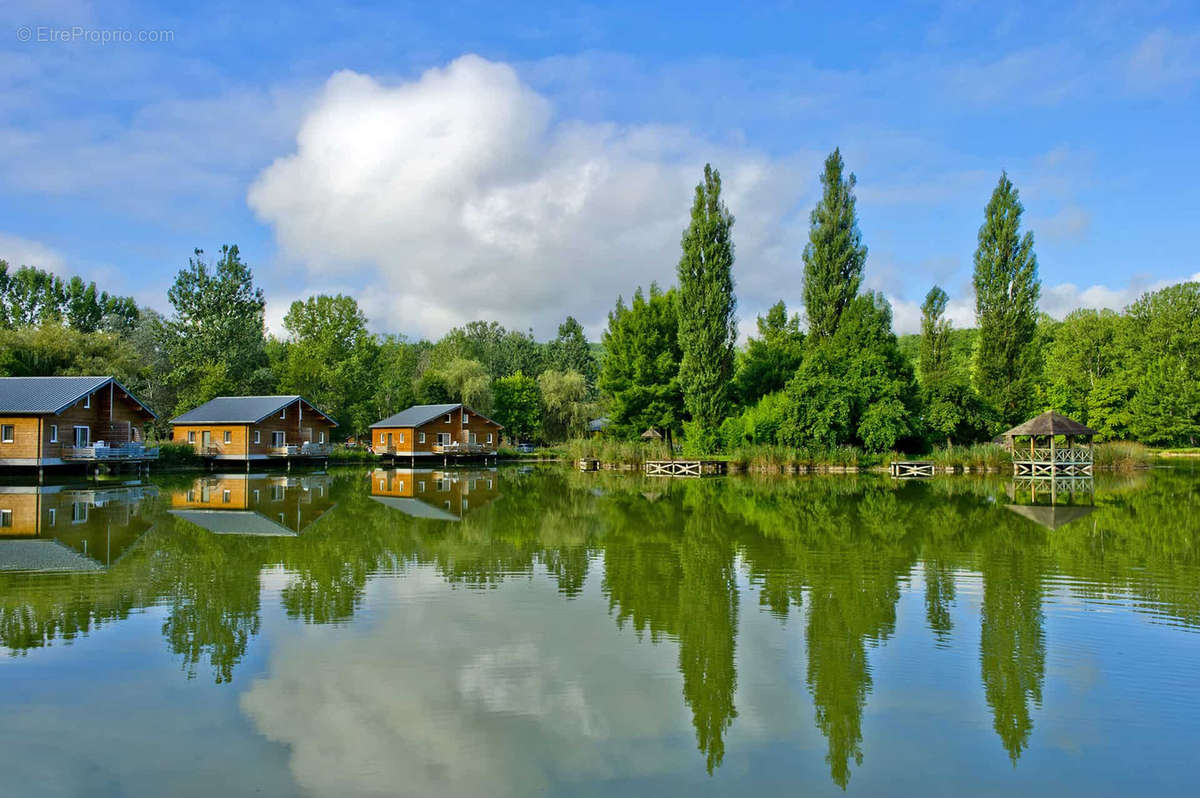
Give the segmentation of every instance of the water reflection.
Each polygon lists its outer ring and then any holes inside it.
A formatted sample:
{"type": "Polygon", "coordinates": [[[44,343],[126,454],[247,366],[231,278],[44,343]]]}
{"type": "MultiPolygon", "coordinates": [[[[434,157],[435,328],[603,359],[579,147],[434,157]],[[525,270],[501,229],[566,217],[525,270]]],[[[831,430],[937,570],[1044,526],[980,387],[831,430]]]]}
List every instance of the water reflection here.
{"type": "Polygon", "coordinates": [[[375,602],[413,601],[342,638],[322,637],[316,649],[289,642],[270,675],[247,694],[247,709],[265,735],[288,742],[315,784],[344,775],[328,756],[331,716],[362,768],[377,724],[406,748],[407,767],[440,774],[474,756],[472,769],[456,776],[463,793],[482,790],[506,760],[529,764],[537,779],[513,782],[513,792],[544,788],[565,773],[530,759],[538,752],[590,772],[585,753],[600,740],[638,738],[620,752],[650,770],[676,760],[666,747],[679,709],[703,773],[720,771],[734,734],[771,733],[783,706],[803,711],[821,735],[830,780],[844,789],[873,750],[865,719],[880,679],[878,650],[897,637],[900,600],[920,581],[919,616],[937,657],[924,664],[934,672],[964,651],[1000,748],[1014,766],[1031,746],[1046,692],[1048,583],[1056,583],[1077,603],[1122,601],[1123,612],[1189,629],[1200,628],[1195,478],[1185,472],[1100,480],[1082,505],[1056,491],[1053,504],[1017,503],[1011,484],[963,478],[904,484],[869,477],[651,482],[635,476],[549,471],[437,471],[382,469],[299,476],[233,475],[163,481],[159,495],[138,485],[105,491],[17,488],[0,490],[0,508],[13,510],[2,543],[48,539],[93,563],[85,573],[0,573],[0,642],[16,653],[76,637],[142,607],[162,607],[161,635],[189,678],[206,669],[217,683],[229,683],[263,629],[264,571],[281,569],[280,608],[293,621],[347,626],[375,602]],[[756,615],[779,630],[802,628],[793,664],[802,678],[776,709],[764,709],[743,669],[765,665],[744,638],[756,615]],[[660,654],[668,655],[679,680],[672,689],[641,677],[660,654]],[[295,703],[296,691],[319,672],[325,694],[302,694],[328,711],[295,703]],[[495,589],[509,584],[546,586],[551,595],[495,589]],[[627,651],[618,642],[631,632],[639,642],[627,651]],[[977,605],[960,599],[979,585],[977,605]]]}

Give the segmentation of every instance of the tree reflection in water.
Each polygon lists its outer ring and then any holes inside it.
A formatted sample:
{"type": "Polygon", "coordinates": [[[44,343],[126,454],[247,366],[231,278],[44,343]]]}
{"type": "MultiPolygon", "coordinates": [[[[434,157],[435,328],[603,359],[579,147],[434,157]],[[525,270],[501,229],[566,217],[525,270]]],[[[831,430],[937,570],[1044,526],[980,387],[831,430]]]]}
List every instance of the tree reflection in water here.
{"type": "MultiPolygon", "coordinates": [[[[162,635],[190,678],[206,659],[216,682],[229,682],[262,626],[262,571],[280,566],[287,577],[279,598],[287,618],[314,624],[350,622],[362,608],[371,577],[427,565],[455,588],[494,588],[514,579],[550,578],[565,601],[582,596],[594,578],[618,627],[632,629],[646,644],[675,643],[682,691],[705,767],[712,774],[726,758],[726,739],[737,722],[739,613],[747,593],[782,623],[793,617],[805,623],[805,681],[833,782],[844,788],[867,754],[863,720],[874,686],[871,651],[895,634],[898,601],[918,572],[924,589],[924,623],[937,647],[974,638],[955,626],[956,596],[963,578],[983,580],[979,625],[980,684],[1001,743],[1015,765],[1033,739],[1035,710],[1042,702],[1047,653],[1043,604],[1048,573],[1070,578],[1080,601],[1123,592],[1136,597],[1132,610],[1200,626],[1200,595],[1188,581],[1200,559],[1193,519],[1200,509],[1191,474],[1162,473],[1149,480],[1098,480],[1094,513],[1049,533],[1021,514],[1008,512],[1003,482],[963,478],[904,485],[872,477],[655,481],[631,475],[589,474],[549,469],[530,473],[502,470],[463,478],[476,491],[452,521],[406,515],[370,496],[377,481],[357,471],[274,481],[269,489],[212,483],[214,479],[161,481],[159,496],[140,497],[137,512],[120,515],[121,549],[95,572],[63,574],[0,573],[0,643],[15,653],[74,638],[146,606],[164,606],[162,635]],[[203,501],[235,503],[283,528],[287,534],[237,534],[241,517],[224,508],[208,529],[194,522],[203,501]]],[[[266,529],[260,518],[243,530],[266,529]]]]}

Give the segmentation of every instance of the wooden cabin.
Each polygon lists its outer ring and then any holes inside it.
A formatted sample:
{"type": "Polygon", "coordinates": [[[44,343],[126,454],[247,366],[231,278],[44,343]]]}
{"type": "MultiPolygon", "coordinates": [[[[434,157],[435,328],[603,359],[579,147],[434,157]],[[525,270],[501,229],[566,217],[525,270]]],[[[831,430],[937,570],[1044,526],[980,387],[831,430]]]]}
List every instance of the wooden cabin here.
{"type": "Polygon", "coordinates": [[[189,488],[172,492],[170,514],[217,534],[269,536],[296,536],[335,506],[331,495],[332,479],[325,474],[312,474],[304,477],[276,476],[264,474],[222,474],[195,480],[189,488]]]}
{"type": "Polygon", "coordinates": [[[414,458],[454,456],[494,456],[499,446],[502,426],[461,403],[450,404],[416,405],[370,426],[372,447],[376,454],[414,458]]]}
{"type": "Polygon", "coordinates": [[[157,449],[144,447],[144,427],[155,420],[155,414],[112,377],[95,376],[91,377],[0,377],[0,466],[44,467],[84,462],[105,461],[140,462],[157,458],[157,449]]]}
{"type": "Polygon", "coordinates": [[[201,457],[219,460],[249,461],[282,458],[327,457],[332,450],[332,431],[338,424],[300,395],[277,396],[218,397],[171,420],[173,441],[189,443],[201,457]]]}
{"type": "Polygon", "coordinates": [[[471,511],[480,508],[499,496],[499,481],[496,471],[470,471],[419,469],[375,469],[370,476],[372,499],[412,517],[456,521],[471,511]]]}

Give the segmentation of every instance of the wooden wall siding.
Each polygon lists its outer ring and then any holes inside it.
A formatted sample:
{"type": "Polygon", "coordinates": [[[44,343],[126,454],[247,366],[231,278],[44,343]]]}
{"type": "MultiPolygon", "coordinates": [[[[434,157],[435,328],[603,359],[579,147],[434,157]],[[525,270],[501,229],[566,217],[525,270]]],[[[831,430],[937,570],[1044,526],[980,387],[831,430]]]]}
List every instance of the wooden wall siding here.
{"type": "MultiPolygon", "coordinates": [[[[113,501],[100,508],[91,500],[73,491],[51,493],[31,490],[24,493],[0,493],[0,510],[12,510],[13,526],[5,528],[0,527],[0,537],[20,537],[51,536],[64,541],[71,545],[90,535],[112,537],[113,533],[134,526],[139,517],[136,505],[129,502],[113,501]],[[87,520],[76,520],[74,514],[77,505],[81,505],[87,520]]],[[[135,531],[138,535],[150,525],[143,523],[135,531]]],[[[93,546],[100,541],[92,541],[93,546]]]]}
{"type": "Polygon", "coordinates": [[[0,538],[15,537],[29,537],[38,535],[40,528],[40,507],[43,496],[35,491],[27,493],[0,493],[0,510],[6,510],[11,511],[11,527],[0,527],[0,538]]]}
{"type": "Polygon", "coordinates": [[[450,433],[451,440],[464,444],[469,443],[469,433],[475,432],[478,445],[488,447],[487,436],[490,432],[493,436],[491,447],[494,451],[500,444],[500,427],[495,423],[468,411],[468,422],[466,427],[462,426],[462,408],[451,411],[451,421],[447,424],[445,414],[417,428],[376,428],[372,430],[372,444],[378,452],[386,449],[386,437],[388,432],[393,433],[394,451],[398,454],[433,454],[439,433],[450,433]],[[424,443],[420,442],[419,435],[422,431],[426,434],[424,443]],[[399,442],[399,434],[404,432],[405,440],[403,444],[399,442]],[[381,434],[384,440],[381,445],[381,434]]]}
{"type": "Polygon", "coordinates": [[[15,428],[14,442],[10,444],[0,443],[0,459],[24,459],[37,460],[39,420],[41,420],[41,456],[44,460],[61,458],[64,449],[74,446],[74,426],[85,426],[89,428],[91,442],[103,441],[111,445],[143,440],[142,426],[150,420],[149,415],[129,396],[111,384],[93,394],[90,408],[81,400],[57,415],[0,417],[0,424],[13,424],[15,428]],[[58,442],[51,441],[51,425],[57,425],[58,442]],[[112,402],[110,415],[110,393],[112,402]]]}
{"type": "Polygon", "coordinates": [[[414,470],[408,469],[375,469],[371,476],[371,495],[401,498],[415,498],[444,510],[448,509],[456,515],[485,505],[499,495],[498,481],[494,474],[414,470]],[[449,508],[444,504],[450,502],[449,508]]]}
{"type": "Polygon", "coordinates": [[[212,433],[212,455],[230,457],[265,456],[277,454],[272,443],[272,433],[282,431],[285,435],[285,445],[296,445],[320,442],[320,434],[324,432],[326,445],[331,443],[333,428],[331,423],[305,403],[303,415],[298,411],[299,399],[286,408],[286,418],[281,419],[277,412],[260,423],[251,425],[217,424],[174,425],[171,439],[177,442],[187,442],[188,431],[195,432],[195,450],[201,454],[209,454],[201,450],[204,430],[212,433]],[[231,431],[231,444],[224,444],[224,431],[231,431]],[[259,442],[255,443],[255,431],[259,436],[259,442]]]}

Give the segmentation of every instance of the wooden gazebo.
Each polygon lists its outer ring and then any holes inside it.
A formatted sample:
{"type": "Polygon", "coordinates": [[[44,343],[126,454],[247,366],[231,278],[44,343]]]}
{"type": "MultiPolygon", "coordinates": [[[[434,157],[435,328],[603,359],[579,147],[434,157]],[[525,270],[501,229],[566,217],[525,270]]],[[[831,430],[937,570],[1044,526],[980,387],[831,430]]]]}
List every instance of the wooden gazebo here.
{"type": "Polygon", "coordinates": [[[1092,476],[1093,456],[1092,440],[1096,432],[1085,425],[1053,411],[1048,411],[1002,434],[1013,456],[1014,476],[1031,478],[1088,477],[1092,476]],[[1059,445],[1056,440],[1061,437],[1065,445],[1059,445]]]}

